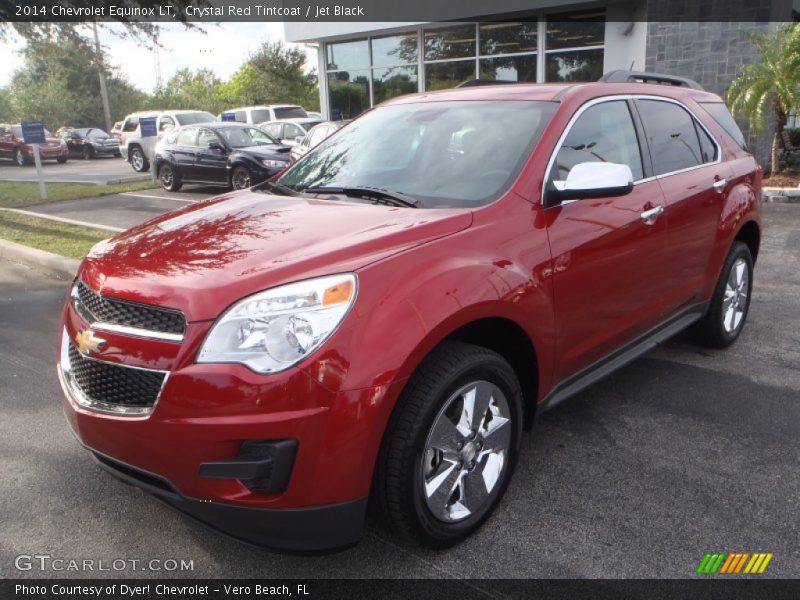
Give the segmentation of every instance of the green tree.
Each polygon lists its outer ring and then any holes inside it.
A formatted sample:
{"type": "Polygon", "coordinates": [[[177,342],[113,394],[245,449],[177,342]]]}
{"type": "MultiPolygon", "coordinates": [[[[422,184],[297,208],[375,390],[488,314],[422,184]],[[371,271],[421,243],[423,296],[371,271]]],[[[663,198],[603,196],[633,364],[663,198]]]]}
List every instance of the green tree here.
{"type": "Polygon", "coordinates": [[[234,104],[297,103],[311,110],[318,110],[319,104],[316,72],[305,72],[306,55],[301,49],[287,47],[279,41],[265,43],[250,56],[225,87],[224,95],[234,104]]]}
{"type": "Polygon", "coordinates": [[[175,73],[161,90],[157,90],[149,100],[148,105],[152,108],[187,109],[194,109],[207,110],[215,114],[223,111],[228,105],[227,99],[224,95],[225,87],[221,80],[209,69],[200,69],[194,72],[187,68],[182,68],[175,73]]]}
{"type": "Polygon", "coordinates": [[[748,37],[758,52],[759,60],[743,67],[740,75],[732,83],[728,91],[728,101],[733,113],[747,118],[753,130],[758,131],[767,126],[769,119],[773,118],[773,137],[771,155],[771,169],[773,173],[779,171],[779,160],[780,138],[785,126],[788,112],[800,104],[800,24],[796,23],[778,27],[772,36],[762,32],[748,33],[748,37]]]}
{"type": "MultiPolygon", "coordinates": [[[[59,38],[51,40],[30,39],[25,49],[25,62],[23,67],[13,75],[8,91],[10,100],[12,120],[31,119],[41,119],[50,130],[64,125],[83,126],[100,126],[104,121],[97,74],[96,56],[90,43],[75,37],[59,38]]],[[[114,99],[113,106],[119,111],[118,116],[131,111],[144,99],[144,94],[129,84],[126,80],[103,67],[110,98],[114,99]]]]}

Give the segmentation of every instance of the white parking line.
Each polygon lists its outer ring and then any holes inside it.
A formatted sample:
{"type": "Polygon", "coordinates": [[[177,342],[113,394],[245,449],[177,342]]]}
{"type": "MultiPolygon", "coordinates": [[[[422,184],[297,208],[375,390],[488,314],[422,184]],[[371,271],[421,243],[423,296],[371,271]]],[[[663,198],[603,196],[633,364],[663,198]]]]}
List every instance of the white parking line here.
{"type": "Polygon", "coordinates": [[[199,202],[201,200],[197,200],[185,198],[175,198],[171,197],[154,195],[150,194],[141,194],[133,192],[123,192],[118,195],[120,195],[163,200],[170,200],[178,202],[195,203],[199,202]]]}
{"type": "Polygon", "coordinates": [[[115,232],[120,232],[125,231],[125,229],[83,221],[60,217],[55,216],[43,213],[34,212],[18,209],[4,208],[0,208],[0,210],[43,219],[78,226],[96,229],[100,229],[115,232]]]}

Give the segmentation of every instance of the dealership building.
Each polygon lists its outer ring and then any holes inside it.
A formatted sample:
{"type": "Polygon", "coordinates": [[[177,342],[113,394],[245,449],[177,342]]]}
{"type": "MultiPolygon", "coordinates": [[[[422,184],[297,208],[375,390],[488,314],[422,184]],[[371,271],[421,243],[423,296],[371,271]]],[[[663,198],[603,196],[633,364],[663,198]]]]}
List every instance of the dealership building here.
{"type": "Polygon", "coordinates": [[[495,0],[491,2],[461,2],[451,10],[465,11],[448,18],[448,23],[354,23],[286,22],[285,29],[286,41],[315,44],[318,48],[321,111],[328,118],[352,118],[367,108],[397,95],[450,88],[470,79],[507,80],[525,82],[573,82],[597,80],[603,73],[616,69],[643,70],[695,78],[706,89],[722,95],[743,66],[756,58],[744,32],[755,29],[769,30],[796,17],[800,0],[731,0],[721,3],[744,18],[738,22],[711,21],[709,15],[721,5],[717,0],[646,0],[615,2],[570,2],[566,0],[531,0],[521,13],[519,1],[495,0]]]}

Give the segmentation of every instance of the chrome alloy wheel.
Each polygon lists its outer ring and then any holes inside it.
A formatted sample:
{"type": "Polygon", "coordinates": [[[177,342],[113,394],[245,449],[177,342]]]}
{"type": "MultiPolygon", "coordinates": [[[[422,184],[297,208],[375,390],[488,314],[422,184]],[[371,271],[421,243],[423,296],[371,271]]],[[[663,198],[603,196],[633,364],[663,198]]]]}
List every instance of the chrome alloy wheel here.
{"type": "Polygon", "coordinates": [[[144,156],[142,151],[136,148],[131,151],[131,163],[135,171],[140,172],[144,167],[144,156]]]}
{"type": "Polygon", "coordinates": [[[168,188],[172,186],[174,181],[174,175],[172,169],[167,165],[163,165],[160,171],[160,179],[161,183],[164,188],[168,188]]]}
{"type": "Polygon", "coordinates": [[[726,283],[722,309],[723,328],[729,334],[735,333],[742,323],[747,307],[749,292],[749,266],[743,258],[738,258],[732,266],[726,283]]]}
{"type": "Polygon", "coordinates": [[[423,495],[428,508],[437,519],[450,523],[464,520],[486,505],[488,499],[500,490],[504,472],[509,460],[512,435],[510,408],[506,397],[498,387],[486,381],[476,381],[463,386],[448,399],[434,420],[425,445],[421,473],[423,495]]]}
{"type": "Polygon", "coordinates": [[[246,168],[240,167],[234,171],[232,181],[232,185],[233,189],[237,190],[248,189],[251,185],[251,179],[249,171],[246,168]]]}

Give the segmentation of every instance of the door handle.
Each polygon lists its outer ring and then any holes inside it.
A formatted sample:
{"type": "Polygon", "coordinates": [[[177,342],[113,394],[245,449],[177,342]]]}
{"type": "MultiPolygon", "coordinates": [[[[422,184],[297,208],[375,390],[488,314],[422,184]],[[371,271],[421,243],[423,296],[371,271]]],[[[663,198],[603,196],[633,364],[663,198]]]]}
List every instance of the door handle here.
{"type": "Polygon", "coordinates": [[[724,190],[727,184],[727,179],[723,178],[718,180],[713,183],[713,187],[718,193],[722,193],[724,190]]]}
{"type": "Polygon", "coordinates": [[[640,214],[640,218],[646,223],[653,221],[661,215],[665,210],[663,205],[659,205],[652,208],[644,211],[640,214]]]}

